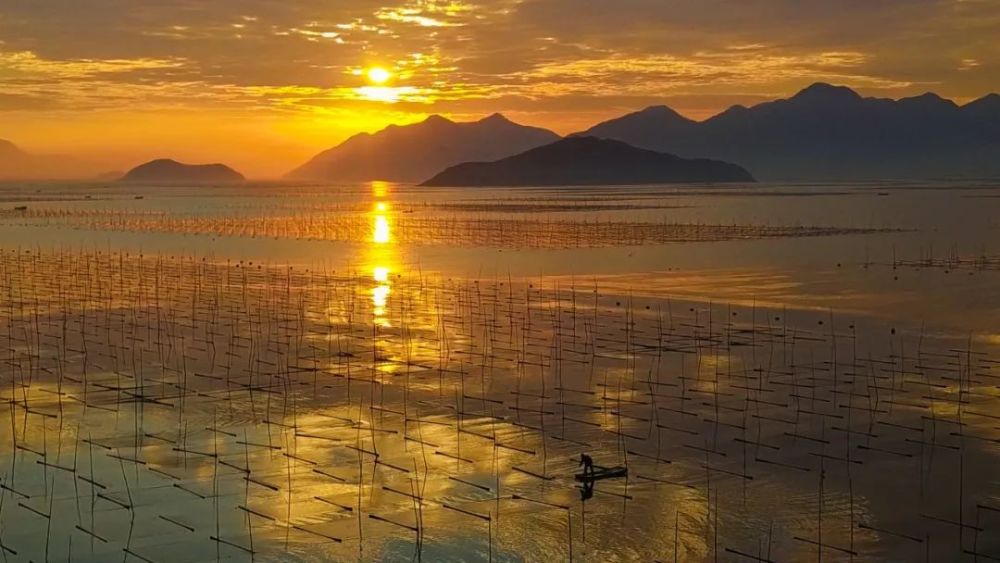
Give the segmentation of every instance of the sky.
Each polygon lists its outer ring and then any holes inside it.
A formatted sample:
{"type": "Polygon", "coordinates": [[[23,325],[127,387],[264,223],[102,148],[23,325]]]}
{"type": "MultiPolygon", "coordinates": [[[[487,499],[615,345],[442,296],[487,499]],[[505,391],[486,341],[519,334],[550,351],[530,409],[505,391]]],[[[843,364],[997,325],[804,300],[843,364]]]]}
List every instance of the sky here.
{"type": "Polygon", "coordinates": [[[736,103],[747,105],[790,95],[817,80],[848,85],[869,96],[899,97],[933,91],[962,103],[1000,89],[1000,0],[117,0],[1,0],[0,17],[0,136],[31,152],[72,155],[109,170],[122,170],[154,157],[171,157],[192,162],[225,162],[253,177],[276,177],[353,134],[416,121],[435,113],[465,121],[499,111],[516,121],[568,133],[649,105],[666,104],[690,117],[702,120],[736,103]]]}

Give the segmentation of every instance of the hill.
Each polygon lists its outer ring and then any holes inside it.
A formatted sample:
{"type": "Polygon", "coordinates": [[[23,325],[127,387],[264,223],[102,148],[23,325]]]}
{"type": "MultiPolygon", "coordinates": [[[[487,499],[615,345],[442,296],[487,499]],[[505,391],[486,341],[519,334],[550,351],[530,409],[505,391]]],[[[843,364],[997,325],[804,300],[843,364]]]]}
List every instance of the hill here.
{"type": "Polygon", "coordinates": [[[222,164],[215,164],[193,165],[181,163],[170,159],[159,159],[145,163],[134,168],[121,177],[120,181],[125,183],[142,184],[163,184],[167,185],[190,184],[226,184],[239,183],[245,181],[244,176],[231,168],[222,164]]]}
{"type": "Polygon", "coordinates": [[[495,160],[555,141],[560,138],[557,134],[544,129],[519,125],[497,113],[482,120],[473,122],[454,122],[440,116],[433,116],[419,123],[405,126],[390,126],[374,134],[363,133],[352,137],[338,146],[322,153],[287,175],[289,179],[326,181],[358,181],[381,180],[401,182],[418,182],[448,167],[462,162],[495,160]]]}
{"type": "Polygon", "coordinates": [[[748,171],[734,164],[706,159],[685,159],[672,155],[633,147],[623,142],[592,137],[575,137],[566,139],[493,162],[469,162],[450,167],[422,184],[426,186],[550,186],[573,185],[627,185],[673,183],[726,182],[753,182],[754,178],[748,171]]]}

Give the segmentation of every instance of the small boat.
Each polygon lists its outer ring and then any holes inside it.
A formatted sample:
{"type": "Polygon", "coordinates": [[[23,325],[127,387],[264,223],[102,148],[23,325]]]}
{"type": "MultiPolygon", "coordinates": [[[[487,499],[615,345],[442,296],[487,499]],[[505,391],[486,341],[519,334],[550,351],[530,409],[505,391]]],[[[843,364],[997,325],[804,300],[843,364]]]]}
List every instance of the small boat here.
{"type": "Polygon", "coordinates": [[[13,208],[16,211],[25,211],[27,210],[27,206],[17,206],[13,208]]]}
{"type": "Polygon", "coordinates": [[[627,468],[622,466],[608,468],[602,467],[595,467],[594,472],[578,473],[575,476],[576,481],[584,482],[615,478],[627,476],[628,472],[627,468]]]}

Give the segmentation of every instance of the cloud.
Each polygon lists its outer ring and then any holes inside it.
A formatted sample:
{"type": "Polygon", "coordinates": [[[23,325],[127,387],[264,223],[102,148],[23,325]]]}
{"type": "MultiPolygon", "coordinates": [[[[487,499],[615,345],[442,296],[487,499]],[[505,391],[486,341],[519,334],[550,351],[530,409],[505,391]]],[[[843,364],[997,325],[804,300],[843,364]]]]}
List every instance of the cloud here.
{"type": "Polygon", "coordinates": [[[110,59],[96,60],[92,59],[48,60],[39,57],[31,51],[21,51],[19,52],[0,52],[0,65],[7,80],[16,80],[20,76],[31,78],[47,78],[53,80],[91,79],[101,75],[130,73],[137,71],[155,69],[171,69],[180,67],[185,64],[183,60],[175,59],[110,59]]]}

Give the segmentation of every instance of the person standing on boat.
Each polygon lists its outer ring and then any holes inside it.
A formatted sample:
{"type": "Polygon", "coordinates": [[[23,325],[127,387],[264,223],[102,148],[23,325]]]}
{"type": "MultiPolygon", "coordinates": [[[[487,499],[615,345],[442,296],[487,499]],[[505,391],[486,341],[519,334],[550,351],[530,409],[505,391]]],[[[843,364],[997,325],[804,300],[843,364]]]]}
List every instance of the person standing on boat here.
{"type": "Polygon", "coordinates": [[[593,460],[587,453],[581,453],[580,463],[583,467],[583,475],[586,477],[588,474],[593,475],[595,470],[593,460]]]}

